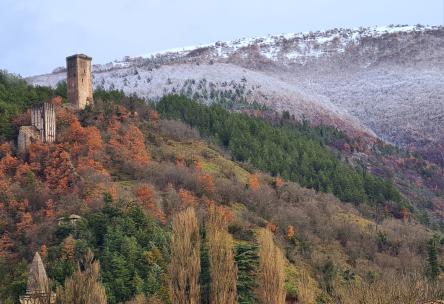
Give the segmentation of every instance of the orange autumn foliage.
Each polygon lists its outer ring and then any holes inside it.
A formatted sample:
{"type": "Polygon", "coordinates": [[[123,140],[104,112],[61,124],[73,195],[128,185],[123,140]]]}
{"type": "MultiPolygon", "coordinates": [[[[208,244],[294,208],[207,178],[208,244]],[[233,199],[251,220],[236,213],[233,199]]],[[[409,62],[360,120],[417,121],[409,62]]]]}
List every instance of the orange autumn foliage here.
{"type": "Polygon", "coordinates": [[[40,248],[40,251],[39,249],[41,257],[44,259],[47,257],[48,251],[47,247],[44,243],[40,248]]]}
{"type": "Polygon", "coordinates": [[[182,168],[186,166],[185,164],[185,160],[182,156],[178,155],[176,155],[176,159],[175,162],[176,166],[182,168]]]}
{"type": "Polygon", "coordinates": [[[99,162],[93,159],[85,157],[80,157],[82,158],[78,159],[76,169],[80,175],[81,174],[86,172],[89,170],[91,170],[104,176],[105,177],[109,176],[109,174],[102,164],[99,162]]]}
{"type": "Polygon", "coordinates": [[[87,147],[90,153],[94,151],[101,150],[103,149],[103,141],[100,132],[96,127],[92,126],[90,127],[86,127],[85,130],[86,134],[85,143],[84,143],[87,147]]]}
{"type": "Polygon", "coordinates": [[[27,163],[23,163],[18,166],[15,173],[15,180],[21,184],[22,185],[26,182],[27,178],[31,173],[32,175],[32,170],[31,166],[27,163]]]}
{"type": "Polygon", "coordinates": [[[3,176],[9,173],[9,174],[18,166],[19,162],[17,159],[9,154],[6,154],[5,156],[0,159],[0,176],[3,176]]]}
{"type": "Polygon", "coordinates": [[[152,186],[147,184],[143,184],[136,188],[135,193],[139,201],[145,204],[148,206],[156,205],[155,191],[153,187],[152,186]]]}
{"type": "Polygon", "coordinates": [[[29,150],[29,163],[32,170],[37,173],[45,167],[45,162],[48,156],[49,152],[49,146],[40,142],[35,142],[30,145],[29,150]]]}
{"type": "Polygon", "coordinates": [[[260,183],[259,178],[257,174],[251,174],[249,177],[248,181],[248,185],[249,187],[252,191],[256,191],[260,189],[260,183]]]}
{"type": "MultiPolygon", "coordinates": [[[[0,179],[0,197],[3,199],[8,200],[13,197],[13,193],[11,190],[10,183],[9,179],[1,178],[0,179]]],[[[0,206],[4,206],[2,207],[4,208],[5,203],[0,201],[0,206]]],[[[4,214],[0,208],[0,217],[4,214]]]]}
{"type": "Polygon", "coordinates": [[[26,211],[29,205],[29,203],[27,199],[21,200],[23,201],[18,201],[14,199],[13,199],[8,202],[7,206],[9,210],[16,210],[23,213],[26,211]]]}
{"type": "Polygon", "coordinates": [[[20,217],[20,221],[16,224],[16,230],[19,232],[23,232],[27,230],[32,226],[33,222],[33,218],[31,213],[29,212],[23,212],[20,217]]]}
{"type": "Polygon", "coordinates": [[[196,161],[194,163],[195,170],[199,172],[201,172],[203,168],[202,164],[200,163],[202,162],[196,161]]]}
{"type": "Polygon", "coordinates": [[[64,137],[64,141],[73,142],[77,142],[81,140],[84,136],[85,132],[84,133],[84,129],[77,118],[75,118],[70,124],[65,136],[64,137]]]}
{"type": "Polygon", "coordinates": [[[79,196],[83,199],[85,203],[89,204],[95,201],[101,201],[103,197],[103,193],[108,192],[108,184],[110,180],[110,176],[107,170],[101,164],[94,160],[82,158],[78,163],[76,170],[79,176],[79,185],[78,183],[79,196]]]}
{"type": "Polygon", "coordinates": [[[77,177],[70,158],[70,154],[66,151],[65,151],[61,145],[57,145],[53,151],[49,155],[44,172],[45,178],[49,188],[53,190],[56,193],[65,193],[68,189],[72,187],[77,177]]]}
{"type": "Polygon", "coordinates": [[[197,204],[197,197],[190,191],[181,188],[178,193],[179,197],[184,205],[188,207],[189,206],[196,206],[197,204]]]}
{"type": "Polygon", "coordinates": [[[216,189],[213,176],[212,176],[209,174],[206,173],[198,175],[198,179],[202,184],[203,188],[206,193],[214,193],[216,189]]]}
{"type": "Polygon", "coordinates": [[[12,145],[9,143],[3,143],[1,144],[0,145],[0,158],[1,158],[7,155],[8,154],[12,154],[12,145]]]}
{"type": "Polygon", "coordinates": [[[77,119],[77,118],[73,111],[70,110],[64,107],[56,107],[57,126],[58,128],[64,126],[69,126],[73,121],[77,119]]]}
{"type": "Polygon", "coordinates": [[[234,217],[234,215],[232,211],[228,208],[224,206],[218,205],[215,201],[207,199],[204,199],[205,204],[206,204],[209,211],[209,213],[211,209],[211,212],[215,212],[215,214],[220,215],[226,223],[228,223],[232,221],[234,217]]]}
{"type": "Polygon", "coordinates": [[[10,255],[11,250],[14,248],[14,244],[10,237],[8,232],[6,231],[3,233],[2,234],[0,240],[0,257],[6,257],[9,255],[10,255]]]}
{"type": "Polygon", "coordinates": [[[56,106],[61,106],[63,102],[63,101],[62,97],[58,96],[55,96],[50,100],[49,104],[50,103],[56,106]]]}
{"type": "Polygon", "coordinates": [[[108,132],[110,135],[110,139],[108,144],[114,155],[118,160],[123,161],[129,161],[141,166],[146,166],[149,162],[149,154],[145,146],[144,136],[140,129],[134,125],[130,124],[125,129],[115,118],[110,124],[108,128],[108,132]]]}
{"type": "Polygon", "coordinates": [[[276,188],[282,188],[280,187],[284,186],[285,182],[284,181],[281,177],[277,176],[279,177],[276,177],[274,183],[276,188]]]}
{"type": "Polygon", "coordinates": [[[120,121],[124,121],[128,119],[130,114],[128,110],[125,106],[121,105],[117,105],[116,109],[116,113],[119,118],[120,121]]]}
{"type": "Polygon", "coordinates": [[[46,203],[43,212],[42,212],[44,217],[48,218],[52,218],[55,217],[55,204],[53,200],[51,199],[49,199],[46,203]]]}
{"type": "Polygon", "coordinates": [[[267,226],[266,226],[268,230],[269,230],[273,233],[276,233],[277,229],[277,225],[273,223],[267,223],[267,226]]]}
{"type": "Polygon", "coordinates": [[[144,141],[144,136],[140,129],[133,125],[129,125],[128,130],[124,134],[122,143],[127,147],[129,154],[133,160],[137,162],[141,165],[147,165],[149,161],[149,155],[146,149],[144,141]]]}
{"type": "Polygon", "coordinates": [[[147,211],[157,218],[160,222],[165,223],[166,223],[166,217],[162,210],[158,207],[156,198],[156,194],[154,189],[151,185],[145,184],[144,184],[136,188],[135,192],[136,196],[139,201],[147,211]]]}
{"type": "Polygon", "coordinates": [[[100,132],[97,128],[93,126],[89,127],[82,127],[80,123],[77,118],[76,118],[71,121],[70,125],[61,136],[65,144],[69,146],[69,150],[73,157],[78,157],[83,156],[91,158],[95,157],[100,152],[103,150],[103,141],[100,132]]]}
{"type": "Polygon", "coordinates": [[[296,233],[294,227],[292,225],[288,225],[287,230],[287,239],[293,239],[296,233]]]}

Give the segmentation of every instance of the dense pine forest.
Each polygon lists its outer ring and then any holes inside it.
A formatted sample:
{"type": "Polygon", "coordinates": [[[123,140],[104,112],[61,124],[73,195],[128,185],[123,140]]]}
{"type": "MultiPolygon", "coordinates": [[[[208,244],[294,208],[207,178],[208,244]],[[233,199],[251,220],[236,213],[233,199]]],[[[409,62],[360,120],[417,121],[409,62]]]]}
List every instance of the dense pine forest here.
{"type": "Polygon", "coordinates": [[[351,166],[324,144],[342,135],[335,130],[285,123],[285,112],[281,123],[273,123],[241,113],[229,111],[221,105],[206,105],[181,96],[166,96],[155,104],[117,91],[95,91],[93,106],[79,112],[72,111],[66,104],[66,86],[62,83],[55,89],[29,86],[19,77],[2,72],[0,78],[0,302],[16,303],[26,290],[28,266],[35,252],[40,253],[58,303],[252,303],[274,304],[289,303],[415,303],[428,300],[444,299],[444,236],[438,231],[421,224],[411,201],[402,195],[390,180],[375,176],[362,167],[351,166]],[[28,155],[18,155],[14,143],[19,127],[27,124],[30,118],[26,110],[31,104],[44,101],[56,105],[58,137],[55,144],[32,143],[28,155]]]}
{"type": "Polygon", "coordinates": [[[209,107],[184,97],[174,96],[164,97],[158,104],[156,108],[162,116],[168,119],[179,119],[198,129],[203,136],[210,137],[216,143],[229,149],[233,158],[237,161],[250,163],[259,169],[268,172],[274,176],[280,176],[288,180],[294,181],[305,187],[313,188],[319,191],[332,193],[342,200],[358,204],[366,202],[373,203],[382,203],[388,201],[401,203],[401,196],[389,181],[384,181],[365,172],[358,172],[347,166],[340,163],[334,155],[311,138],[306,136],[295,127],[274,127],[263,120],[229,112],[216,104],[209,107]]]}

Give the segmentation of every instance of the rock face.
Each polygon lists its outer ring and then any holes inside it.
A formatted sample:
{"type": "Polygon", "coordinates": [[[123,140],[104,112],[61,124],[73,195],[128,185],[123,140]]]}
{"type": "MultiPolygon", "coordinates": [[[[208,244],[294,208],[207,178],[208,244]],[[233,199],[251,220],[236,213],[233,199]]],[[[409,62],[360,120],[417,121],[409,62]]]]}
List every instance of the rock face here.
{"type": "MultiPolygon", "coordinates": [[[[222,42],[134,58],[127,57],[122,60],[107,64],[94,66],[94,86],[109,89],[120,89],[129,94],[135,93],[143,97],[156,99],[166,93],[180,93],[206,101],[230,99],[241,102],[258,102],[276,110],[288,110],[299,118],[335,126],[350,132],[374,135],[400,146],[416,149],[431,149],[444,144],[444,27],[404,26],[352,29],[337,29],[321,32],[282,35],[222,42]]],[[[63,71],[57,69],[55,73],[28,78],[29,83],[44,85],[55,85],[66,77],[63,71]]]]}
{"type": "Polygon", "coordinates": [[[20,298],[20,303],[25,304],[50,304],[55,303],[55,295],[50,291],[49,287],[49,283],[43,263],[40,256],[38,252],[36,252],[30,267],[28,276],[26,294],[20,298]]]}

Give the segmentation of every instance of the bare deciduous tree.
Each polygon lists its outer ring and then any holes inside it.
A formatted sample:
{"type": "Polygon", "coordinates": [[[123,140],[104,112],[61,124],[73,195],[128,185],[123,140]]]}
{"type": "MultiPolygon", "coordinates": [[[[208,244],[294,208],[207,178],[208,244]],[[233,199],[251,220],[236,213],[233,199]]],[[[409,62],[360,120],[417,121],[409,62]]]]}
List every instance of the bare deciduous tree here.
{"type": "Polygon", "coordinates": [[[77,271],[69,278],[65,280],[64,286],[57,289],[57,303],[64,304],[106,304],[107,300],[106,296],[105,289],[100,282],[100,265],[98,261],[95,261],[92,253],[89,249],[84,258],[84,270],[82,271],[79,266],[77,271]]]}
{"type": "Polygon", "coordinates": [[[436,299],[442,298],[442,281],[429,282],[424,278],[422,274],[416,273],[411,273],[407,275],[400,275],[395,273],[385,274],[385,275],[374,282],[358,281],[349,282],[344,285],[338,286],[335,289],[339,302],[345,304],[359,303],[378,304],[404,304],[427,303],[442,303],[436,299]]]}
{"type": "Polygon", "coordinates": [[[134,299],[128,302],[125,303],[127,304],[161,304],[162,302],[158,298],[154,297],[147,298],[145,295],[141,294],[142,295],[137,295],[134,299]]]}
{"type": "Polygon", "coordinates": [[[200,296],[200,290],[199,279],[201,267],[200,266],[200,242],[199,229],[196,215],[193,208],[189,208],[173,216],[172,228],[173,234],[171,246],[170,281],[172,296],[172,302],[178,304],[199,304],[200,296]]]}
{"type": "Polygon", "coordinates": [[[210,205],[208,215],[207,228],[208,250],[209,262],[211,281],[211,304],[232,304],[237,303],[237,268],[235,264],[233,248],[233,241],[232,237],[227,230],[227,224],[222,213],[214,205],[210,205]]]}
{"type": "Polygon", "coordinates": [[[259,232],[258,241],[260,247],[259,254],[258,285],[258,289],[257,293],[259,299],[262,304],[284,304],[285,302],[286,293],[284,285],[285,281],[285,262],[284,257],[280,249],[276,245],[273,240],[273,235],[270,230],[264,229],[259,232]]]}

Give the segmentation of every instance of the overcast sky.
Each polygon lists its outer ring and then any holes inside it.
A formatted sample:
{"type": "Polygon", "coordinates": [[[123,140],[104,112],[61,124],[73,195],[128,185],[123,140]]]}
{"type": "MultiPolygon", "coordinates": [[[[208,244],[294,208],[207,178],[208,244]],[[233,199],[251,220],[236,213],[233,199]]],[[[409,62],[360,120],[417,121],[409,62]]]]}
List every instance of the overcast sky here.
{"type": "Polygon", "coordinates": [[[439,25],[443,23],[444,0],[369,0],[365,1],[349,0],[221,0],[91,0],[0,0],[0,68],[26,76],[50,72],[56,67],[65,65],[65,56],[77,53],[83,53],[93,56],[93,63],[106,63],[127,55],[135,56],[167,49],[234,39],[284,33],[312,31],[341,27],[352,27],[397,24],[418,24],[439,25]]]}

